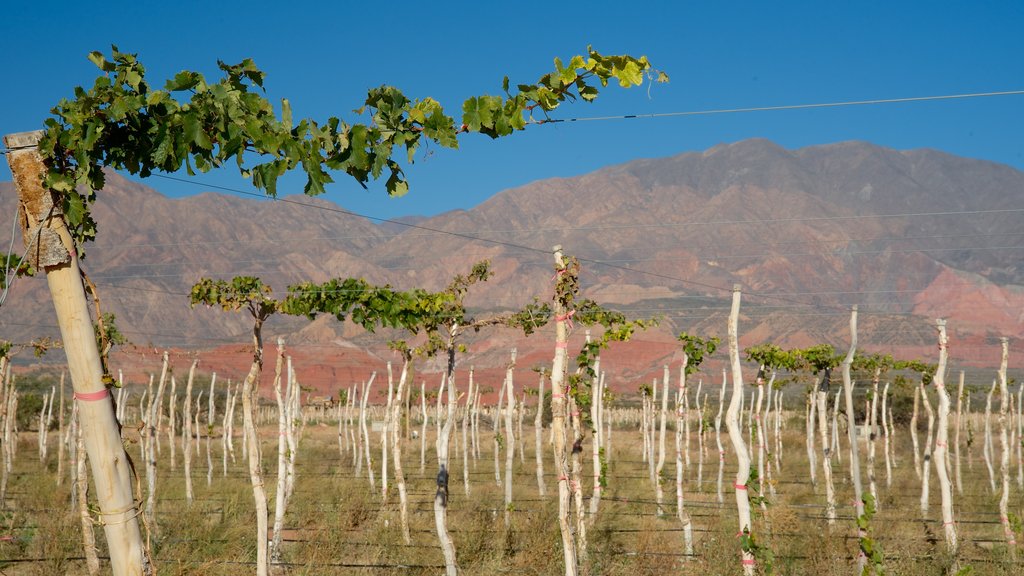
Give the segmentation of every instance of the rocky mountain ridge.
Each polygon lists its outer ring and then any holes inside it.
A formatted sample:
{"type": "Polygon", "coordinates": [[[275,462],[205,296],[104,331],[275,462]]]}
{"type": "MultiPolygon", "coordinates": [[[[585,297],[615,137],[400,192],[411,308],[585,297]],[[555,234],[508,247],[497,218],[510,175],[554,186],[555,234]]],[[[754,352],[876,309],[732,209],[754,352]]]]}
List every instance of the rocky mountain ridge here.
{"type": "MultiPolygon", "coordinates": [[[[500,193],[472,209],[378,225],[322,200],[299,197],[276,202],[210,193],[175,200],[113,174],[95,207],[100,238],[87,248],[86,268],[126,336],[146,350],[166,347],[237,350],[247,341],[248,318],[215,310],[190,310],[187,289],[201,277],[260,276],[281,292],[288,283],[360,275],[374,282],[437,289],[479,260],[490,259],[496,275],[470,301],[480,311],[514,307],[550,293],[550,247],[557,243],[582,260],[584,294],[638,316],[663,316],[661,327],[640,339],[657,354],[624,355],[630,374],[646,375],[673,358],[672,335],[680,330],[724,335],[729,293],[734,282],[744,286],[744,344],[772,340],[786,346],[846,342],[846,307],[856,302],[862,311],[861,342],[868,348],[929,351],[935,334],[927,325],[936,317],[949,317],[953,339],[965,343],[963,362],[988,362],[996,335],[1024,338],[1024,275],[1020,199],[1024,197],[1024,173],[1003,165],[926,150],[896,151],[857,141],[787,150],[765,140],[747,140],[698,152],[613,166],[579,177],[544,180],[500,193]]],[[[350,357],[358,350],[366,367],[385,358],[382,339],[324,317],[311,323],[301,319],[275,319],[266,332],[285,335],[292,349],[305,347],[309,361],[332,367],[342,341],[350,357]]],[[[18,279],[0,313],[0,330],[5,338],[18,341],[56,333],[44,281],[18,279]]],[[[506,362],[508,345],[520,345],[522,357],[551,355],[544,337],[521,341],[509,333],[475,340],[466,361],[487,368],[506,362]]],[[[14,213],[15,196],[9,183],[0,183],[0,230],[14,213]]],[[[351,372],[325,371],[324,382],[356,377],[351,372]]]]}

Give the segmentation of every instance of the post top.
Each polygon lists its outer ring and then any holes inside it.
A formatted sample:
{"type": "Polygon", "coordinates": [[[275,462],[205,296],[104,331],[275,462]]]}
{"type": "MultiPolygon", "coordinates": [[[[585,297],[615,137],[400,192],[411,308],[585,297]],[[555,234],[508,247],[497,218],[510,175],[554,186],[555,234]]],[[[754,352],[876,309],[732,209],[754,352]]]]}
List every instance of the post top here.
{"type": "Polygon", "coordinates": [[[562,250],[562,247],[559,243],[558,245],[554,245],[552,248],[552,252],[558,252],[562,250]]]}
{"type": "Polygon", "coordinates": [[[34,131],[24,132],[8,134],[3,137],[4,146],[9,150],[35,147],[44,134],[43,130],[36,130],[34,131]]]}
{"type": "Polygon", "coordinates": [[[734,284],[733,285],[733,291],[736,292],[741,291],[741,284],[737,283],[736,283],[734,284]]]}

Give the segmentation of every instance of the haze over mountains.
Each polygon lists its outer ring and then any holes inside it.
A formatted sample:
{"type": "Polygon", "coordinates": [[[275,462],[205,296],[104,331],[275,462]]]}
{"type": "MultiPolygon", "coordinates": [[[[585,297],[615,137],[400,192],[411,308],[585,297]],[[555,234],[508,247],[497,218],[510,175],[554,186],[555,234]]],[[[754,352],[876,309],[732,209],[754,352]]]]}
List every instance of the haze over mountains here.
{"type": "MultiPolygon", "coordinates": [[[[948,317],[954,341],[979,362],[993,358],[997,334],[1024,339],[1024,218],[1024,173],[1003,165],[926,150],[896,151],[857,141],[787,150],[765,140],[749,140],[692,153],[613,166],[580,177],[544,180],[500,193],[473,209],[408,221],[414,227],[375,224],[322,200],[289,196],[298,203],[267,201],[210,193],[172,200],[147,187],[111,175],[96,205],[100,239],[87,247],[86,269],[100,289],[104,307],[116,314],[120,328],[137,344],[199,348],[247,342],[247,316],[188,308],[188,287],[201,277],[260,276],[282,294],[288,283],[353,275],[402,287],[439,288],[480,259],[491,259],[496,275],[470,301],[477,310],[514,307],[550,293],[552,244],[582,258],[585,295],[641,316],[665,315],[661,328],[643,338],[659,343],[650,363],[672,355],[671,337],[680,330],[724,335],[730,286],[744,286],[744,344],[770,340],[786,346],[846,342],[847,306],[857,303],[862,311],[860,338],[866,346],[927,350],[934,344],[933,318],[948,317]]],[[[15,340],[58,334],[43,280],[18,279],[0,313],[2,337],[15,340]]],[[[383,340],[325,318],[310,323],[300,319],[276,320],[267,328],[272,337],[283,332],[293,344],[325,344],[344,338],[350,346],[379,346],[383,340]]],[[[17,199],[10,183],[0,183],[0,211],[9,230],[17,199]]],[[[508,350],[493,343],[480,345],[499,363],[508,350]]]]}

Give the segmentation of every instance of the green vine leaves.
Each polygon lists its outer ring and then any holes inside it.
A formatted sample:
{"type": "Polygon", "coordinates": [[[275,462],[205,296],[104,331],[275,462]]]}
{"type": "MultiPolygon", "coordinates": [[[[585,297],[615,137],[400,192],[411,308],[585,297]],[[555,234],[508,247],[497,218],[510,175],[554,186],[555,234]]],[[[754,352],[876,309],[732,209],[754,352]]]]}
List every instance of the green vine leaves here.
{"type": "Polygon", "coordinates": [[[690,334],[684,331],[677,336],[677,340],[681,343],[686,359],[685,373],[689,375],[697,372],[703,362],[715,352],[721,340],[717,337],[704,338],[690,334]]]}
{"type": "Polygon", "coordinates": [[[272,292],[270,287],[266,285],[258,278],[250,276],[238,276],[229,281],[204,278],[194,284],[190,292],[190,302],[192,307],[201,304],[211,307],[219,307],[226,311],[248,310],[254,319],[261,323],[273,314],[280,310],[281,302],[271,297],[272,292]]]}
{"type": "Polygon", "coordinates": [[[73,98],[64,99],[53,108],[38,150],[50,163],[45,185],[61,194],[67,223],[79,244],[94,239],[97,228],[89,207],[104,184],[104,166],[146,177],[155,171],[175,172],[183,168],[192,176],[232,162],[256,188],[275,197],[279,176],[300,167],[306,174],[305,194],[320,195],[333,180],[328,171],[343,172],[364,186],[387,175],[385,189],[392,197],[406,194],[409,186],[402,169],[401,150],[410,165],[424,138],[446,148],[458,148],[458,134],[476,132],[496,138],[525,128],[527,124],[547,122],[547,114],[568,100],[592,101],[612,79],[624,87],[640,85],[646,77],[662,83],[669,79],[662,73],[653,71],[647,57],[605,56],[588,47],[587,56],[574,56],[566,66],[556,58],[555,71],[542,76],[536,84],[519,84],[513,92],[506,77],[502,85],[504,96],[472,96],[462,104],[462,123],[456,123],[433,98],[412,100],[395,87],[383,86],[369,90],[362,107],[354,112],[366,121],[351,124],[333,116],[322,122],[310,119],[294,121],[289,100],[281,100],[279,119],[271,102],[262,95],[265,75],[249,58],[238,64],[218,63],[223,76],[214,82],[193,71],[180,71],[160,89],[151,86],[138,56],[113,47],[110,56],[95,51],[88,58],[103,72],[89,89],[77,87],[73,98]]]}
{"type": "Polygon", "coordinates": [[[551,312],[547,304],[531,303],[519,310],[482,318],[472,318],[462,302],[472,286],[489,278],[492,274],[489,262],[483,261],[474,265],[468,274],[455,276],[444,291],[432,292],[419,288],[406,291],[395,290],[390,285],[376,286],[361,278],[337,278],[318,284],[310,282],[289,285],[286,297],[280,300],[272,298],[270,288],[257,278],[247,276],[237,277],[229,281],[204,279],[194,285],[190,295],[191,305],[218,306],[227,311],[246,309],[260,323],[274,313],[303,316],[311,320],[322,314],[332,315],[339,321],[349,320],[370,332],[379,327],[402,329],[414,335],[424,333],[427,340],[414,350],[401,340],[392,341],[389,346],[404,356],[414,353],[430,356],[453,345],[454,338],[467,329],[478,330],[486,326],[501,325],[521,330],[528,335],[550,320],[551,312]]]}
{"type": "Polygon", "coordinates": [[[0,253],[0,260],[3,264],[0,268],[0,290],[6,290],[13,277],[26,275],[30,276],[34,274],[34,271],[27,261],[15,254],[11,253],[0,253]]]}

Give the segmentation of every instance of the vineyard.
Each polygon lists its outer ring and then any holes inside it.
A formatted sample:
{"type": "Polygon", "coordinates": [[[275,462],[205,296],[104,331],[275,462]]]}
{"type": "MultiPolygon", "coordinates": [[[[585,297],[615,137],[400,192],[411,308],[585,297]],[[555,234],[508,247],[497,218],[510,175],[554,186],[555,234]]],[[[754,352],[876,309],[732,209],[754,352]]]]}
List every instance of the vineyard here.
{"type": "MultiPolygon", "coordinates": [[[[767,307],[792,298],[722,284],[717,260],[705,262],[717,284],[647,271],[650,277],[703,288],[705,304],[730,294],[729,305],[672,335],[672,351],[656,377],[624,381],[602,365],[612,351],[628,355],[642,333],[664,328],[657,309],[634,307],[626,313],[587,290],[583,263],[605,265],[628,277],[636,269],[574,256],[570,247],[529,248],[545,257],[544,275],[506,274],[500,280],[517,301],[473,306],[498,271],[488,257],[473,263],[456,248],[447,254],[452,274],[439,286],[398,287],[349,276],[291,282],[284,289],[254,275],[197,278],[175,304],[244,327],[245,368],[229,374],[200,370],[203,353],[159,351],[159,369],[149,373],[113,351],[127,342],[96,283],[80,265],[100,231],[96,207],[112,169],[140,176],[204,172],[234,164],[259,192],[276,198],[279,179],[294,170],[305,175],[304,194],[316,197],[340,173],[365,186],[380,180],[391,197],[409,192],[406,173],[422,146],[457,148],[468,133],[496,139],[548,123],[561,104],[593,101],[602,90],[669,81],[645,58],[588,51],[566,60],[532,84],[501,83],[502,96],[479,95],[463,101],[459,122],[432,98],[412,99],[390,85],[368,91],[357,121],[294,119],[288,99],[274,105],[264,95],[264,75],[251,60],[219,65],[219,80],[183,70],[157,89],[134,54],[113,50],[88,57],[102,74],[54,108],[42,131],[7,135],[5,153],[15,181],[24,249],[4,256],[3,289],[25,274],[45,277],[61,336],[0,345],[0,574],[438,574],[718,574],[1003,574],[1021,570],[1018,538],[1024,538],[1024,389],[1009,376],[1010,336],[973,335],[1000,365],[974,366],[970,382],[950,350],[947,322],[897,314],[897,332],[915,321],[929,353],[903,359],[883,346],[892,333],[858,329],[859,305],[809,304],[849,323],[833,331],[833,342],[786,348],[764,325],[740,347],[745,294],[767,307]],[[364,379],[307,388],[277,321],[332,323],[386,339],[388,354],[364,379]],[[514,346],[500,351],[502,376],[481,377],[465,360],[480,337],[498,332],[541,342],[528,364],[514,346]],[[67,367],[33,374],[16,366],[19,358],[60,348],[67,367]],[[522,285],[541,288],[527,297],[522,285]]],[[[937,259],[923,267],[945,270],[937,259]]]]}
{"type": "MultiPolygon", "coordinates": [[[[296,441],[292,496],[282,523],[268,535],[281,549],[271,568],[298,574],[347,573],[437,574],[445,565],[433,524],[435,440],[446,413],[435,397],[414,395],[410,417],[396,427],[407,495],[408,537],[404,537],[394,469],[388,470],[386,405],[360,407],[360,388],[388,387],[389,382],[373,381],[354,386],[337,406],[306,404],[292,414],[296,441]]],[[[678,421],[667,411],[668,467],[652,477],[653,466],[662,460],[661,401],[661,384],[655,382],[655,402],[625,397],[602,410],[603,485],[580,481],[588,549],[580,566],[594,574],[656,574],[672,571],[731,575],[740,571],[735,492],[736,454],[724,437],[718,386],[688,387],[678,421]],[[675,499],[676,459],[683,490],[675,499]],[[662,484],[672,496],[658,495],[662,484]]],[[[145,420],[132,396],[147,392],[146,386],[129,386],[121,406],[127,446],[141,476],[148,449],[156,452],[155,506],[145,514],[153,565],[162,574],[248,574],[255,569],[256,543],[244,437],[236,430],[238,390],[204,383],[192,390],[193,401],[181,401],[182,387],[170,394],[152,443],[147,441],[145,420]],[[197,406],[192,430],[183,427],[189,404],[197,406]],[[211,404],[200,390],[215,389],[211,404]]],[[[536,379],[513,375],[513,407],[461,402],[455,414],[448,521],[461,572],[490,573],[525,570],[537,574],[563,574],[557,524],[556,475],[550,463],[550,424],[536,428],[536,379]]],[[[876,511],[866,524],[887,573],[935,575],[955,564],[976,574],[1004,574],[1019,564],[1001,524],[998,500],[999,414],[983,412],[986,398],[975,394],[973,414],[962,401],[949,437],[958,439],[944,458],[958,479],[953,487],[957,549],[951,553],[945,540],[939,491],[921,492],[929,473],[924,408],[915,426],[921,436],[917,450],[905,423],[856,441],[863,464],[875,453],[876,511]]],[[[809,471],[807,421],[792,387],[758,406],[755,388],[747,387],[741,427],[756,456],[749,486],[759,571],[780,574],[849,574],[860,552],[844,420],[828,418],[835,509],[830,514],[823,479],[809,471]]],[[[61,419],[48,404],[35,422],[8,437],[13,440],[0,543],[7,574],[87,573],[81,529],[102,518],[92,506],[79,507],[78,474],[71,414],[40,443],[37,423],[61,419]]],[[[264,455],[278,451],[278,408],[265,402],[256,413],[264,455]]],[[[1010,449],[1008,478],[1016,492],[1008,508],[1020,511],[1020,452],[1010,449]]],[[[1019,446],[1020,418],[1015,406],[1010,427],[1013,445],[1019,446]]],[[[265,460],[264,470],[273,503],[275,467],[265,460]]],[[[1011,512],[1010,537],[1020,537],[1019,512],[1011,512]]],[[[103,572],[108,552],[101,538],[95,553],[103,572]]],[[[591,458],[584,458],[579,478],[594,478],[591,458]]],[[[857,402],[869,399],[859,388],[857,402]]],[[[934,406],[935,393],[924,396],[934,406]]]]}

